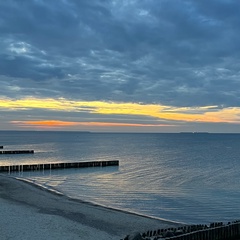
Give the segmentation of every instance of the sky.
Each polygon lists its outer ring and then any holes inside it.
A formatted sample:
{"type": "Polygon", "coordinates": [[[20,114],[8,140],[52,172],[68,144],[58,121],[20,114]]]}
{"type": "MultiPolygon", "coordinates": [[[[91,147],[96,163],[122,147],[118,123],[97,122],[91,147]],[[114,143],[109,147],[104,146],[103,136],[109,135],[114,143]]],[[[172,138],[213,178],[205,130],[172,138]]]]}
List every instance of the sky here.
{"type": "Polygon", "coordinates": [[[219,132],[240,133],[240,1],[232,0],[20,0],[0,0],[0,130],[37,130],[115,132],[219,132]]]}

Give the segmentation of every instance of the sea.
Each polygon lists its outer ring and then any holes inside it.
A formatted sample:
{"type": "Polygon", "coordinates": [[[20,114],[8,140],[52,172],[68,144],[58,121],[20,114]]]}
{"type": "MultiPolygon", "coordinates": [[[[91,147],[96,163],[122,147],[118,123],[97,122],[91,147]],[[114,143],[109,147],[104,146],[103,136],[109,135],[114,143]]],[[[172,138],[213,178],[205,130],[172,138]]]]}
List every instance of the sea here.
{"type": "Polygon", "coordinates": [[[207,224],[213,222],[226,222],[240,219],[240,134],[184,133],[106,133],[46,131],[0,131],[0,145],[4,146],[4,150],[34,150],[35,154],[0,154],[0,165],[19,165],[24,164],[115,160],[119,160],[119,166],[101,167],[74,169],[68,169],[7,173],[6,174],[26,180],[50,190],[59,192],[70,197],[94,203],[108,207],[162,219],[189,224],[207,224]]]}

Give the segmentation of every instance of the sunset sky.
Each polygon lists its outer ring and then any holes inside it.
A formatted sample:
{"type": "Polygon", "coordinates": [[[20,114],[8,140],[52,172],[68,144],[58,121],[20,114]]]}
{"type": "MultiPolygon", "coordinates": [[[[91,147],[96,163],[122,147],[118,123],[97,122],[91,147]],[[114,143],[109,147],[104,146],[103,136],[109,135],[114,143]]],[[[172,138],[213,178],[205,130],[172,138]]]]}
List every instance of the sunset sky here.
{"type": "Polygon", "coordinates": [[[199,131],[240,133],[240,1],[232,0],[20,0],[0,1],[0,130],[55,130],[111,132],[164,132],[199,131]]]}

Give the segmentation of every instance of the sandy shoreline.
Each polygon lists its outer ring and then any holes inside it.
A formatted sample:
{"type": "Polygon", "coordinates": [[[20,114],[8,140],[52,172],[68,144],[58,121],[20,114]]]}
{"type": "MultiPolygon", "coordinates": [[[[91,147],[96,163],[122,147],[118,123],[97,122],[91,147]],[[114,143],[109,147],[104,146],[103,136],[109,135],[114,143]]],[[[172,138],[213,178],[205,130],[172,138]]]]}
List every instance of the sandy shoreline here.
{"type": "Polygon", "coordinates": [[[73,240],[77,239],[88,240],[95,239],[102,240],[119,239],[132,232],[143,232],[150,229],[166,228],[170,226],[177,227],[179,224],[168,221],[160,220],[112,209],[72,199],[65,196],[53,193],[43,188],[37,187],[32,184],[21,181],[8,176],[0,175],[0,224],[1,230],[0,234],[2,240],[9,239],[27,240],[34,239],[56,239],[73,240]]]}

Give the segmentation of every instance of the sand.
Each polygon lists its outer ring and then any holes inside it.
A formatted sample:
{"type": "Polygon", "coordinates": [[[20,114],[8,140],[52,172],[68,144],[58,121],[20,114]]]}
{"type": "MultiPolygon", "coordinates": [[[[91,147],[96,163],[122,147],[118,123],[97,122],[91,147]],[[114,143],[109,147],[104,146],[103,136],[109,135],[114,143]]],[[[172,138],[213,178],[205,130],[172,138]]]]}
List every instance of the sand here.
{"type": "Polygon", "coordinates": [[[143,232],[147,230],[179,226],[179,224],[173,222],[151,218],[139,215],[104,207],[83,201],[72,199],[63,195],[51,192],[45,189],[23,181],[18,180],[6,175],[0,175],[0,240],[7,240],[13,239],[22,240],[40,240],[44,239],[73,240],[77,239],[86,240],[111,240],[119,240],[129,234],[135,232],[143,232]]]}

